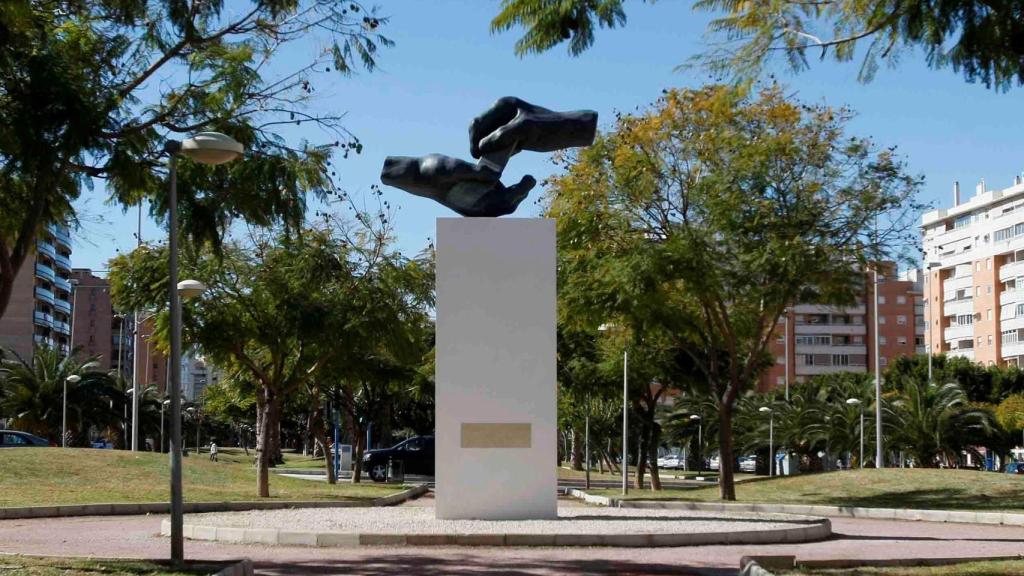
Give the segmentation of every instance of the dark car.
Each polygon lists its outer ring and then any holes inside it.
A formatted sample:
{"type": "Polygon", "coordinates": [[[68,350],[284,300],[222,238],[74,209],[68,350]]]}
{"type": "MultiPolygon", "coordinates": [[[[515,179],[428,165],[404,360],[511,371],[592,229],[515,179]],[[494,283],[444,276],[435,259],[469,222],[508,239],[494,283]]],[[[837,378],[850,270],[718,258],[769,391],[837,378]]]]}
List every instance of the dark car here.
{"type": "Polygon", "coordinates": [[[9,430],[0,430],[0,448],[29,447],[47,447],[52,445],[47,440],[31,434],[24,432],[9,430]]]}
{"type": "Polygon", "coordinates": [[[402,462],[405,474],[434,475],[435,444],[433,436],[419,436],[410,438],[390,448],[369,450],[364,453],[363,460],[363,469],[367,471],[371,479],[376,482],[384,482],[387,478],[387,473],[389,461],[402,462]]]}

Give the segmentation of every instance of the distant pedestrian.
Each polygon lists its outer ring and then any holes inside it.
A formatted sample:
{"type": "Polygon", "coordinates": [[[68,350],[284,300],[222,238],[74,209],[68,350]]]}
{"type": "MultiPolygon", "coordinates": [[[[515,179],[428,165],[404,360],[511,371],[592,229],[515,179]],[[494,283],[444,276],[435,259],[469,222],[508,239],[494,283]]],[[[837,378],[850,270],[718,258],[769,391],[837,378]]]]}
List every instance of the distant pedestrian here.
{"type": "Polygon", "coordinates": [[[215,442],[211,441],[210,450],[210,460],[216,463],[218,455],[218,448],[215,442]]]}

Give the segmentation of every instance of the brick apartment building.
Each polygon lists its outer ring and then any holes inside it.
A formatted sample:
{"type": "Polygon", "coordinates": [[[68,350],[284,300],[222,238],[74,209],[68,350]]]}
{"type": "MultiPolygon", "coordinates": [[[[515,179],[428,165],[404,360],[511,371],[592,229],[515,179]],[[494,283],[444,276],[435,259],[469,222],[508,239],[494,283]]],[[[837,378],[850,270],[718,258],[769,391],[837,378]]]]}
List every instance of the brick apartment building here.
{"type": "Polygon", "coordinates": [[[961,202],[960,184],[955,183],[953,189],[953,206],[924,214],[922,218],[923,242],[926,263],[929,267],[925,285],[926,295],[927,345],[933,352],[968,358],[979,363],[1021,365],[1024,357],[1024,177],[1016,176],[1012,186],[1001,190],[989,190],[983,181],[977,185],[973,198],[961,202]]]}
{"type": "Polygon", "coordinates": [[[29,254],[15,279],[11,298],[5,313],[0,320],[0,347],[13,351],[25,360],[31,359],[35,343],[57,348],[67,354],[71,341],[72,290],[71,243],[68,227],[50,225],[37,238],[35,250],[29,254]]]}
{"type": "MultiPolygon", "coordinates": [[[[814,304],[798,304],[791,307],[777,328],[778,334],[770,349],[777,362],[766,371],[757,387],[760,392],[786,386],[787,371],[790,383],[802,382],[815,375],[839,372],[873,372],[875,364],[874,273],[865,275],[864,300],[851,306],[841,306],[814,304]]],[[[925,352],[922,278],[919,270],[911,270],[899,275],[893,262],[881,264],[878,286],[878,303],[879,365],[882,370],[896,357],[925,352]]]]}

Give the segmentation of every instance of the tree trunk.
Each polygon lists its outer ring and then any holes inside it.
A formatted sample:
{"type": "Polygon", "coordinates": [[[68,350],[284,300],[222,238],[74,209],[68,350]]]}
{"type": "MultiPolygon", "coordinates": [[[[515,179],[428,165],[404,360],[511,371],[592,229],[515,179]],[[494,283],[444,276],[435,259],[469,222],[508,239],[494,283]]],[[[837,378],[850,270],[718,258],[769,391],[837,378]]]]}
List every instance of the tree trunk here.
{"type": "Polygon", "coordinates": [[[584,469],[583,462],[583,447],[580,441],[580,435],[576,429],[570,429],[571,463],[571,468],[577,471],[581,471],[584,469]]]}
{"type": "Polygon", "coordinates": [[[658,454],[657,452],[660,441],[660,433],[656,424],[649,428],[649,432],[648,449],[647,454],[650,467],[651,485],[651,490],[659,491],[662,489],[657,462],[658,454]]]}
{"type": "Polygon", "coordinates": [[[258,497],[265,498],[270,497],[269,488],[270,447],[272,424],[272,420],[270,412],[272,401],[268,402],[265,391],[261,391],[257,396],[257,439],[256,443],[257,483],[258,497]]]}
{"type": "Polygon", "coordinates": [[[720,496],[722,500],[736,501],[734,478],[734,466],[732,424],[732,406],[723,403],[720,407],[719,412],[719,478],[720,496]]]}
{"type": "Polygon", "coordinates": [[[364,436],[359,426],[355,422],[353,417],[353,421],[350,425],[350,428],[353,440],[353,461],[354,466],[352,478],[352,483],[360,483],[364,448],[363,446],[364,440],[364,436]]]}
{"type": "Polygon", "coordinates": [[[274,400],[269,403],[268,415],[270,423],[270,427],[268,459],[268,466],[275,467],[279,464],[283,464],[283,459],[281,443],[280,424],[280,420],[282,409],[281,402],[274,400]]]}
{"type": "Polygon", "coordinates": [[[333,457],[326,431],[325,412],[321,407],[319,407],[310,414],[311,421],[309,429],[316,442],[322,446],[323,450],[326,468],[327,480],[329,484],[336,484],[337,480],[334,470],[333,457]]]}
{"type": "Polygon", "coordinates": [[[646,473],[646,451],[647,449],[646,434],[645,430],[641,430],[638,449],[636,453],[636,458],[637,462],[636,467],[635,484],[635,488],[640,490],[644,489],[644,477],[646,473]]]}

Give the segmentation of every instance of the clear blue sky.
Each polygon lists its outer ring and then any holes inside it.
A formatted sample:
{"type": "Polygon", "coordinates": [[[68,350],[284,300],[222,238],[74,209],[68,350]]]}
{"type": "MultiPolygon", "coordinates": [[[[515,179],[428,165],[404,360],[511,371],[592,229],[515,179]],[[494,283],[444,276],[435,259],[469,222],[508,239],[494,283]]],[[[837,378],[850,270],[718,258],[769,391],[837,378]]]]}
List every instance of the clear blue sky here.
{"type": "MultiPolygon", "coordinates": [[[[600,113],[602,127],[610,125],[614,110],[630,112],[655,100],[662,88],[696,86],[709,80],[703,73],[674,71],[674,67],[701,49],[707,15],[692,12],[687,1],[659,2],[652,5],[627,3],[629,22],[625,28],[599,31],[595,47],[574,59],[560,46],[545,54],[518,59],[512,52],[517,33],[491,36],[488,23],[497,11],[498,0],[400,0],[383,3],[382,12],[392,18],[384,31],[397,45],[380,53],[381,70],[319,86],[316,109],[348,112],[346,127],[364,142],[364,153],[336,163],[344,187],[358,197],[377,181],[385,155],[419,155],[436,152],[469,159],[467,127],[470,120],[498,97],[511,94],[553,109],[593,108],[600,113]]],[[[993,188],[1005,188],[1024,167],[1020,121],[1024,88],[1001,94],[967,82],[950,70],[929,70],[921,57],[906,57],[896,69],[883,68],[871,84],[856,82],[857,64],[815,63],[810,73],[777,75],[801,99],[851,107],[859,114],[850,131],[875,138],[881,145],[895,145],[907,157],[912,171],[927,177],[921,199],[943,208],[951,203],[952,181],[959,180],[967,197],[981,177],[993,188]]],[[[104,190],[86,191],[78,205],[83,217],[83,227],[75,236],[74,266],[103,269],[108,258],[134,246],[135,213],[123,214],[120,207],[106,205],[104,190]]],[[[433,202],[386,187],[385,198],[398,208],[396,228],[399,248],[410,253],[422,249],[434,233],[434,218],[454,214],[433,202]]],[[[541,180],[555,169],[544,154],[522,153],[511,160],[503,180],[510,184],[527,172],[541,180]]],[[[143,228],[143,239],[152,240],[167,235],[148,219],[143,228]]],[[[537,187],[516,215],[536,214],[537,187]]],[[[315,48],[312,41],[291,51],[299,59],[315,48]]]]}

